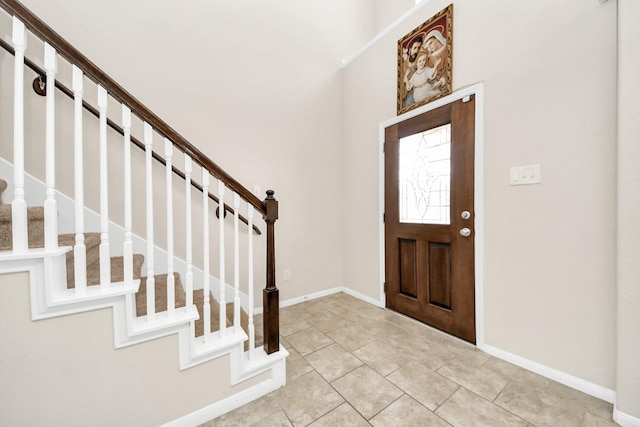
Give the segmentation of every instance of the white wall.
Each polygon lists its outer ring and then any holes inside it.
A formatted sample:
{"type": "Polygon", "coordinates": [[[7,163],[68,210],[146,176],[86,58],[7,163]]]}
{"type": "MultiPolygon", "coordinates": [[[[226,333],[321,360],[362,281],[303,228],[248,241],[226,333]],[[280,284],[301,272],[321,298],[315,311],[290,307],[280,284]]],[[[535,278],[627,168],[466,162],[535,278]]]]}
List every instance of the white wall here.
{"type": "Polygon", "coordinates": [[[28,273],[1,275],[0,298],[0,334],[3,340],[0,356],[0,424],[8,426],[64,425],[69,426],[158,426],[195,411],[267,379],[266,373],[231,388],[229,373],[229,357],[225,356],[184,371],[179,371],[178,336],[173,335],[117,350],[113,347],[113,322],[111,308],[35,322],[31,321],[28,273]]]}
{"type": "MultiPolygon", "coordinates": [[[[478,82],[485,83],[484,126],[484,234],[485,338],[486,344],[610,389],[615,389],[615,203],[616,83],[616,2],[532,0],[514,2],[506,0],[483,1],[461,0],[454,3],[453,82],[454,89],[478,82]],[[512,187],[507,184],[509,167],[541,163],[543,182],[539,185],[512,187]]],[[[448,5],[450,1],[431,0],[343,69],[344,247],[345,285],[376,299],[379,287],[378,260],[378,124],[396,115],[396,41],[448,5]]]]}
{"type": "Polygon", "coordinates": [[[640,108],[637,101],[637,95],[640,91],[640,30],[637,23],[640,18],[640,4],[632,0],[620,0],[618,13],[619,31],[618,141],[618,298],[617,311],[618,315],[617,352],[617,395],[616,410],[636,418],[636,425],[640,425],[640,369],[638,369],[638,360],[640,353],[640,222],[638,212],[640,208],[640,146],[638,142],[640,138],[640,108]]]}
{"type": "Polygon", "coordinates": [[[374,0],[375,7],[371,9],[374,16],[375,34],[382,32],[398,18],[415,6],[415,0],[374,0]]]}

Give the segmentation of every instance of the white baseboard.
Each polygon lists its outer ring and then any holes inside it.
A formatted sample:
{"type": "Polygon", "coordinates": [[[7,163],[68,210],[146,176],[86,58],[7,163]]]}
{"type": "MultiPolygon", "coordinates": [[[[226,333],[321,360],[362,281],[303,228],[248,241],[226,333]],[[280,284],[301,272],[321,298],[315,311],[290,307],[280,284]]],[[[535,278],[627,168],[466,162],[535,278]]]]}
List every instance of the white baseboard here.
{"type": "Polygon", "coordinates": [[[385,306],[385,302],[376,299],[365,295],[351,289],[347,287],[343,287],[339,289],[345,293],[356,298],[364,301],[378,307],[384,308],[385,306]]]}
{"type": "MultiPolygon", "coordinates": [[[[279,304],[280,308],[288,307],[293,305],[326,296],[343,291],[343,288],[339,287],[326,290],[294,298],[286,300],[280,301],[279,304]]],[[[263,311],[263,307],[257,307],[254,311],[255,314],[261,314],[263,311]]]]}
{"type": "Polygon", "coordinates": [[[613,417],[614,421],[622,427],[640,427],[640,418],[635,417],[625,413],[618,410],[618,409],[614,404],[613,417]]]}
{"type": "MultiPolygon", "coordinates": [[[[340,286],[294,298],[280,301],[279,306],[281,308],[287,307],[301,303],[337,293],[342,292],[376,306],[381,307],[385,307],[384,302],[375,299],[343,286],[340,286]]],[[[264,311],[262,307],[259,307],[254,310],[254,314],[260,314],[264,311]]]]}
{"type": "Polygon", "coordinates": [[[253,401],[277,389],[282,386],[277,380],[270,378],[241,392],[179,418],[162,425],[161,427],[194,427],[207,422],[253,401]]]}
{"type": "Polygon", "coordinates": [[[615,391],[555,369],[538,363],[517,355],[508,352],[489,345],[485,345],[480,349],[487,353],[501,359],[550,379],[587,394],[610,403],[614,403],[616,395],[615,391]]]}
{"type": "Polygon", "coordinates": [[[294,298],[282,301],[279,306],[282,308],[298,304],[307,301],[313,300],[319,298],[337,293],[343,291],[342,286],[333,288],[294,298]]]}

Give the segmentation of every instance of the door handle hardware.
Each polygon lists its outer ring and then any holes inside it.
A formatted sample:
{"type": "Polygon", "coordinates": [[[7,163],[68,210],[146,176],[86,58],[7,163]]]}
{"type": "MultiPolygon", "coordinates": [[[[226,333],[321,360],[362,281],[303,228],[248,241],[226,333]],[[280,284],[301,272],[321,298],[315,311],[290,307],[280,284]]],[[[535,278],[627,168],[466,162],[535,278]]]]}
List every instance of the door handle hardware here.
{"type": "Polygon", "coordinates": [[[465,227],[466,228],[462,228],[459,232],[461,236],[465,237],[469,237],[471,235],[471,231],[470,229],[465,227]]]}
{"type": "Polygon", "coordinates": [[[470,219],[471,215],[470,212],[465,210],[461,214],[461,218],[465,220],[466,220],[470,219]]]}

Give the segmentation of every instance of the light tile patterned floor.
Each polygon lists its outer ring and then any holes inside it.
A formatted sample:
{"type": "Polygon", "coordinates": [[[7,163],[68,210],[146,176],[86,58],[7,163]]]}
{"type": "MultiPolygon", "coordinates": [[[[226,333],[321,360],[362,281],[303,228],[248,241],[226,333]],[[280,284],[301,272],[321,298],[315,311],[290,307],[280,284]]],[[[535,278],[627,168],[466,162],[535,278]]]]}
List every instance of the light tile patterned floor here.
{"type": "Polygon", "coordinates": [[[459,426],[598,427],[617,426],[611,419],[612,405],[490,356],[465,343],[396,313],[373,306],[343,293],[339,293],[283,309],[281,313],[282,344],[291,352],[287,362],[287,386],[207,423],[200,427],[253,426],[300,426],[325,427],[394,426],[459,426]]]}

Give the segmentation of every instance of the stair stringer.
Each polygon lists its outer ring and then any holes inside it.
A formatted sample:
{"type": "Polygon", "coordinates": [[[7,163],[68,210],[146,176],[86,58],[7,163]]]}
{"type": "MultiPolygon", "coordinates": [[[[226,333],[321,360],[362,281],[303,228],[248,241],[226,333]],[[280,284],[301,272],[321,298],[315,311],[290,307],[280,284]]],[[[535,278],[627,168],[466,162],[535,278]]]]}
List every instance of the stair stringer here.
{"type": "Polygon", "coordinates": [[[122,282],[112,283],[107,286],[91,286],[84,289],[67,289],[66,280],[66,253],[72,250],[67,246],[51,250],[39,249],[31,249],[24,253],[18,254],[8,252],[0,254],[0,274],[20,272],[28,272],[30,279],[31,319],[35,321],[44,319],[89,311],[112,306],[117,300],[125,295],[134,295],[138,290],[140,280],[135,280],[128,284],[122,282]]]}
{"type": "MultiPolygon", "coordinates": [[[[89,287],[85,290],[66,289],[66,254],[72,247],[61,247],[54,250],[32,249],[22,254],[0,253],[0,275],[21,272],[29,273],[31,309],[31,320],[36,321],[111,307],[113,311],[114,335],[114,345],[116,349],[145,342],[176,333],[179,337],[178,344],[180,370],[184,370],[229,354],[231,385],[235,385],[262,373],[269,372],[269,379],[220,403],[213,404],[194,413],[197,419],[208,416],[212,419],[220,415],[285,385],[286,381],[286,358],[289,354],[284,347],[272,355],[267,355],[262,348],[254,349],[253,357],[249,358],[249,352],[244,352],[244,342],[249,338],[241,328],[229,327],[222,334],[218,330],[205,342],[203,337],[194,338],[194,323],[199,317],[196,306],[177,308],[174,315],[169,318],[166,313],[156,313],[155,320],[148,322],[145,316],[135,317],[135,297],[140,281],[136,279],[129,284],[116,283],[103,287],[99,285],[89,287]]],[[[180,425],[185,420],[194,417],[190,414],[176,421],[180,425]]]]}
{"type": "MultiPolygon", "coordinates": [[[[262,347],[254,349],[253,352],[244,351],[244,343],[248,338],[247,334],[240,328],[228,327],[223,331],[215,331],[207,341],[203,336],[194,338],[193,329],[181,329],[179,334],[180,348],[180,362],[181,370],[187,369],[210,360],[215,359],[228,353],[231,353],[231,385],[234,385],[268,370],[279,363],[284,361],[289,354],[284,347],[280,346],[279,351],[268,356],[262,347]]],[[[285,385],[285,377],[282,377],[282,385],[285,385]]]]}

